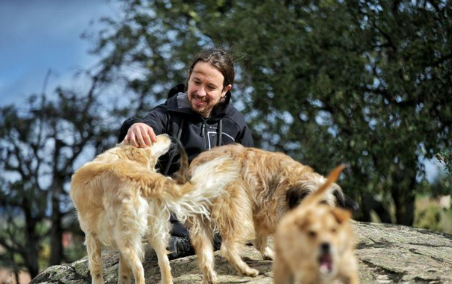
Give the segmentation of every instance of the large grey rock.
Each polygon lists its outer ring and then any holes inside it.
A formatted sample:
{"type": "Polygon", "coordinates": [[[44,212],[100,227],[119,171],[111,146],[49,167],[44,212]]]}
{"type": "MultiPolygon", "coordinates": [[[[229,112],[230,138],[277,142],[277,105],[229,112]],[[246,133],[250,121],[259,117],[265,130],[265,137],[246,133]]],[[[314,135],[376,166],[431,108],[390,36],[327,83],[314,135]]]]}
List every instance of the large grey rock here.
{"type": "MultiPolygon", "coordinates": [[[[452,236],[421,229],[403,226],[383,224],[354,222],[357,242],[357,248],[356,253],[359,259],[359,270],[361,283],[452,283],[452,236]]],[[[272,261],[261,260],[258,254],[253,248],[246,246],[243,251],[246,261],[250,266],[259,270],[261,274],[254,278],[238,275],[231,265],[216,252],[216,268],[219,275],[219,283],[273,283],[271,269],[272,261]]],[[[31,281],[32,284],[43,283],[55,283],[74,284],[91,283],[86,257],[80,260],[70,264],[49,267],[31,281]]],[[[183,284],[200,283],[201,277],[195,255],[171,261],[171,266],[175,284],[183,284]]],[[[104,273],[106,283],[117,283],[117,271],[119,258],[117,253],[105,251],[102,255],[105,269],[104,273]]],[[[153,250],[147,249],[144,264],[146,274],[147,284],[158,283],[160,275],[153,250]]]]}

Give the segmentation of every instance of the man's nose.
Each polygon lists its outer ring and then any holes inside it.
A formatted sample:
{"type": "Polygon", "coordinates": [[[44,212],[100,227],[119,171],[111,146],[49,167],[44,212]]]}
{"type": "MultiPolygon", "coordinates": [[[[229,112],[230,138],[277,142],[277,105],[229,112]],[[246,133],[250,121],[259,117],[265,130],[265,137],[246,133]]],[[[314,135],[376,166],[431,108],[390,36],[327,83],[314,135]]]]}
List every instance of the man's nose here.
{"type": "Polygon", "coordinates": [[[205,88],[202,86],[200,86],[197,91],[197,95],[200,96],[206,96],[205,88]]]}

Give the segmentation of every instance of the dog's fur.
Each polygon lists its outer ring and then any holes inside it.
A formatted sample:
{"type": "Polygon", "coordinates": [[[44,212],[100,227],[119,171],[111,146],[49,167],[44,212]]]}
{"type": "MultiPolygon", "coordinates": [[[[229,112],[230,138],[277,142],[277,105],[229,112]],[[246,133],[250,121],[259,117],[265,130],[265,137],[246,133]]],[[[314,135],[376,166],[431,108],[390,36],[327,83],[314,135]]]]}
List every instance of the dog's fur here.
{"type": "Polygon", "coordinates": [[[157,142],[146,148],[138,148],[121,144],[105,152],[83,166],[72,176],[70,195],[77,210],[80,225],[85,234],[92,283],[104,283],[101,255],[101,244],[120,251],[118,283],[129,283],[133,274],[136,283],[145,284],[143,267],[141,261],[143,257],[142,237],[146,237],[148,242],[156,252],[161,273],[161,283],[173,283],[166,248],[168,244],[170,227],[169,218],[171,210],[182,222],[195,213],[201,220],[208,217],[208,207],[211,199],[221,194],[225,184],[238,177],[237,163],[227,158],[214,159],[195,171],[189,183],[181,184],[155,171],[155,165],[159,157],[169,150],[171,141],[167,134],[157,136],[157,142]]]}
{"type": "Polygon", "coordinates": [[[300,283],[307,284],[319,284],[332,283],[336,280],[340,280],[344,283],[354,284],[359,283],[357,258],[354,254],[355,243],[352,226],[349,221],[351,217],[350,211],[328,205],[321,202],[326,194],[328,194],[329,185],[336,180],[344,166],[338,166],[329,176],[327,182],[311,195],[305,198],[298,207],[288,213],[282,218],[274,237],[275,251],[275,259],[273,264],[274,284],[300,283]]]}
{"type": "MultiPolygon", "coordinates": [[[[196,221],[195,225],[191,225],[191,238],[198,257],[199,265],[203,273],[203,283],[216,283],[217,277],[214,268],[213,250],[211,242],[214,232],[219,232],[222,238],[221,253],[241,274],[252,276],[258,275],[258,271],[249,267],[240,257],[240,244],[253,238],[255,247],[259,250],[264,259],[273,259],[274,252],[267,246],[267,238],[274,233],[281,218],[292,208],[296,207],[301,199],[315,190],[325,182],[325,178],[310,167],[303,165],[284,154],[265,151],[260,149],[234,144],[214,148],[201,154],[191,162],[190,169],[193,171],[210,160],[220,157],[230,157],[240,163],[240,178],[232,182],[225,188],[226,193],[215,199],[211,207],[210,221],[201,222],[193,218],[188,218],[188,223],[196,221]]],[[[339,204],[345,207],[345,197],[341,189],[337,184],[333,183],[330,191],[325,197],[326,202],[333,206],[339,204]]]]}

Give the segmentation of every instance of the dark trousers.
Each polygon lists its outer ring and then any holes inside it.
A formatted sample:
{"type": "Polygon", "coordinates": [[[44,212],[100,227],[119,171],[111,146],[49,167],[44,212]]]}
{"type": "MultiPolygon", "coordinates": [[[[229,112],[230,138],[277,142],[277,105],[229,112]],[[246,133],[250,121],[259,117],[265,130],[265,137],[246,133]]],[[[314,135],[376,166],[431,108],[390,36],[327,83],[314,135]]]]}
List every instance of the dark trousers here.
{"type": "MultiPolygon", "coordinates": [[[[195,255],[195,251],[191,243],[189,233],[186,227],[184,227],[172,214],[170,220],[172,225],[171,234],[168,250],[170,251],[170,254],[168,255],[169,259],[174,259],[191,255],[195,255]]],[[[214,250],[219,250],[221,246],[221,238],[219,234],[215,234],[213,242],[214,250]]]]}

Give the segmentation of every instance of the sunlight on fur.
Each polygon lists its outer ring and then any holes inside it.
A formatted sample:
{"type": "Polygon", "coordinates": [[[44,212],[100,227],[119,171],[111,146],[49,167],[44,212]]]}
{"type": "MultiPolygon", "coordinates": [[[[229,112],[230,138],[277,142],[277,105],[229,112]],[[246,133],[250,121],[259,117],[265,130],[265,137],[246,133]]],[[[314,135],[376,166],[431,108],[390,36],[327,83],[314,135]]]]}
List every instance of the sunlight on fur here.
{"type": "Polygon", "coordinates": [[[335,283],[336,280],[340,280],[344,283],[354,284],[359,283],[357,258],[354,254],[355,242],[352,226],[349,221],[352,215],[349,211],[322,203],[325,196],[329,191],[329,185],[336,181],[344,166],[342,165],[333,170],[324,184],[315,192],[303,200],[298,206],[283,217],[274,238],[275,250],[275,259],[273,265],[274,284],[287,284],[291,283],[316,284],[335,283]]]}
{"type": "Polygon", "coordinates": [[[118,276],[118,283],[130,283],[133,277],[138,284],[145,284],[142,262],[144,255],[141,238],[145,237],[156,253],[161,274],[161,283],[168,284],[173,282],[166,248],[168,244],[170,227],[170,211],[175,213],[182,222],[190,217],[208,221],[211,200],[222,194],[224,186],[238,177],[238,163],[227,157],[212,160],[195,170],[190,181],[181,184],[156,172],[155,168],[158,158],[169,150],[171,141],[167,134],[157,136],[157,142],[146,148],[138,148],[121,144],[97,156],[94,160],[83,165],[72,177],[70,195],[77,210],[79,223],[86,236],[85,244],[87,249],[89,266],[93,284],[104,283],[101,250],[102,245],[119,251],[120,257],[118,276]]]}
{"type": "MultiPolygon", "coordinates": [[[[242,259],[240,253],[242,244],[251,240],[254,241],[254,245],[264,259],[268,260],[273,259],[274,253],[267,244],[267,240],[270,235],[274,234],[281,219],[290,209],[296,207],[300,201],[318,189],[326,180],[323,176],[317,173],[310,167],[303,165],[282,153],[270,152],[255,148],[244,147],[238,144],[217,147],[202,153],[192,161],[190,167],[192,171],[215,158],[224,157],[230,157],[239,163],[240,177],[225,187],[225,193],[214,199],[210,209],[210,220],[201,221],[194,218],[188,218],[188,224],[192,223],[190,233],[193,245],[198,257],[198,262],[203,274],[203,284],[217,283],[217,277],[214,267],[213,247],[211,241],[215,231],[220,233],[222,240],[220,252],[240,274],[251,276],[257,276],[259,271],[248,266],[242,259]],[[249,238],[254,235],[254,239],[249,238]]],[[[330,183],[330,191],[324,195],[324,200],[332,206],[338,205],[343,206],[345,198],[341,189],[336,183],[330,183]]]]}

